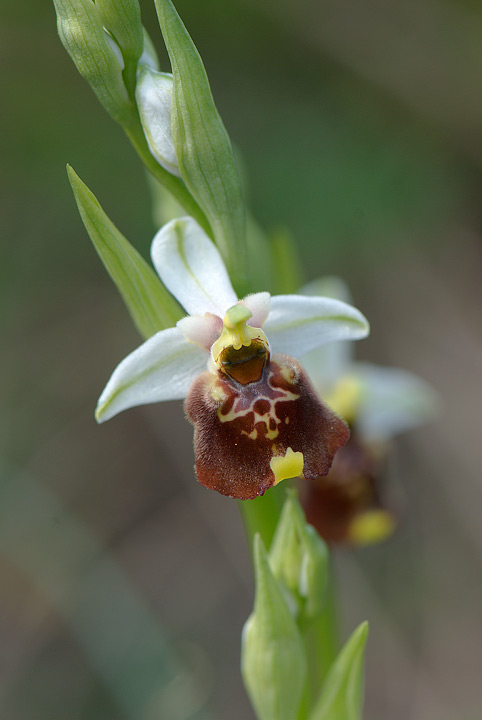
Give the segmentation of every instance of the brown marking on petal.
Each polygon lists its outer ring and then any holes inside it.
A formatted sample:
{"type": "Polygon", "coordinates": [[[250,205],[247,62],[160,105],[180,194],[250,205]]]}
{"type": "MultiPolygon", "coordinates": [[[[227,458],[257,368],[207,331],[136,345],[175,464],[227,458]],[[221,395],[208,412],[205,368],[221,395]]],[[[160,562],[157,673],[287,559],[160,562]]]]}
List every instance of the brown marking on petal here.
{"type": "Polygon", "coordinates": [[[268,414],[271,408],[271,404],[270,404],[269,400],[263,399],[259,399],[254,403],[253,408],[254,412],[261,416],[268,414]]]}
{"type": "Polygon", "coordinates": [[[200,483],[225,495],[241,499],[254,498],[262,494],[275,483],[275,476],[270,465],[272,458],[285,456],[289,448],[295,453],[303,453],[303,476],[313,479],[328,472],[335,453],[347,441],[349,434],[347,425],[320,401],[301,365],[291,357],[280,355],[264,368],[259,381],[243,385],[220,373],[216,376],[208,371],[199,376],[190,388],[185,405],[187,416],[196,428],[194,438],[197,477],[200,483]]]}
{"type": "Polygon", "coordinates": [[[222,405],[218,411],[218,417],[222,423],[236,423],[241,433],[247,435],[254,440],[263,435],[267,439],[272,440],[278,437],[279,431],[278,426],[281,421],[277,414],[277,410],[282,402],[292,401],[298,398],[297,394],[282,388],[274,389],[271,384],[271,366],[264,374],[262,381],[237,388],[233,386],[234,402],[222,405]]]}

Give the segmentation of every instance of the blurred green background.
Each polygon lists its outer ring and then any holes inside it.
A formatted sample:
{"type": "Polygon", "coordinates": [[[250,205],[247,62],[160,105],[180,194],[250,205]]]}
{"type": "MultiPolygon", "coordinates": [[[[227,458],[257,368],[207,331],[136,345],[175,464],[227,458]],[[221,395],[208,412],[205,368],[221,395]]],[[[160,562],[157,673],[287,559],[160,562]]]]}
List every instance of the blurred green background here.
{"type": "MultiPolygon", "coordinates": [[[[288,227],[297,240],[308,280],[327,273],[343,276],[372,325],[371,337],[357,346],[358,358],[406,368],[429,380],[442,398],[438,421],[399,440],[392,462],[390,482],[401,518],[398,533],[385,545],[363,550],[337,550],[333,557],[340,586],[343,638],[365,617],[371,624],[367,668],[366,720],[476,720],[482,718],[482,522],[480,411],[482,406],[480,312],[481,291],[482,13],[474,0],[263,0],[178,0],[177,6],[204,59],[221,115],[244,160],[252,210],[265,227],[288,227]]],[[[120,130],[104,112],[59,43],[51,3],[31,1],[1,4],[2,258],[0,265],[1,360],[0,503],[0,717],[9,720],[181,720],[189,718],[244,720],[253,716],[239,678],[239,635],[253,602],[249,561],[236,504],[202,488],[193,479],[191,433],[179,402],[132,410],[99,428],[92,418],[96,400],[114,366],[140,342],[119,297],[98,260],[79,219],[64,170],[68,161],[95,193],[120,230],[146,255],[154,232],[144,172],[120,130]]],[[[153,5],[142,0],[143,21],[162,50],[153,5]]]]}

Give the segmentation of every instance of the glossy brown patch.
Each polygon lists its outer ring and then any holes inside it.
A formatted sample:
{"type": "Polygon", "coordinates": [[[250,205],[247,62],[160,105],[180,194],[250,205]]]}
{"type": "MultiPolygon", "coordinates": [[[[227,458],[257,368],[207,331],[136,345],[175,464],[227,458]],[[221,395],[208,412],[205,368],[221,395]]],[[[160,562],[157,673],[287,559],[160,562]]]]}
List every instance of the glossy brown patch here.
{"type": "Polygon", "coordinates": [[[273,457],[284,456],[288,449],[303,453],[303,473],[306,478],[314,479],[327,473],[337,450],[346,443],[350,433],[346,423],[320,402],[306,374],[298,362],[288,356],[277,355],[273,361],[265,366],[258,381],[242,384],[220,373],[216,375],[207,372],[198,377],[191,387],[185,405],[187,416],[196,428],[194,438],[197,478],[202,485],[234,498],[249,499],[263,494],[276,481],[269,463],[273,457]]]}
{"type": "Polygon", "coordinates": [[[264,369],[269,359],[269,354],[263,342],[259,340],[253,340],[249,346],[244,346],[238,349],[228,345],[221,353],[219,359],[221,366],[223,372],[242,385],[260,381],[264,369]]]}

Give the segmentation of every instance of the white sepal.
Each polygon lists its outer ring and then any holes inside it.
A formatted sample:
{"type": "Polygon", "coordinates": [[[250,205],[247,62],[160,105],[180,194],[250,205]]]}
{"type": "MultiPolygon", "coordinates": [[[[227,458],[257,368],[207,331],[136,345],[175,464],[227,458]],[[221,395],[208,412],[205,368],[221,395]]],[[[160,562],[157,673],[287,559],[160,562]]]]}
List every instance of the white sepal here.
{"type": "Polygon", "coordinates": [[[206,369],[208,358],[207,353],[196,345],[187,342],[181,332],[176,328],[169,328],[155,334],[125,358],[114,371],[99,399],[96,411],[96,418],[99,423],[109,419],[125,409],[135,406],[185,397],[189,388],[196,376],[206,369]]]}
{"type": "Polygon", "coordinates": [[[366,439],[383,440],[430,420],[435,415],[437,407],[437,397],[429,385],[419,377],[403,369],[383,367],[366,363],[357,363],[352,366],[351,374],[360,384],[362,391],[362,399],[357,418],[358,428],[366,439]]]}
{"type": "Polygon", "coordinates": [[[190,315],[201,315],[208,312],[223,318],[226,310],[238,301],[220,254],[216,247],[199,225],[190,216],[173,220],[165,225],[155,236],[151,248],[151,255],[153,263],[163,283],[190,315]]]}
{"type": "Polygon", "coordinates": [[[271,297],[271,310],[264,328],[274,352],[286,353],[298,358],[311,350],[330,342],[359,339],[367,336],[369,332],[369,324],[365,317],[356,308],[343,302],[325,297],[312,297],[296,295],[280,295],[271,297]]]}

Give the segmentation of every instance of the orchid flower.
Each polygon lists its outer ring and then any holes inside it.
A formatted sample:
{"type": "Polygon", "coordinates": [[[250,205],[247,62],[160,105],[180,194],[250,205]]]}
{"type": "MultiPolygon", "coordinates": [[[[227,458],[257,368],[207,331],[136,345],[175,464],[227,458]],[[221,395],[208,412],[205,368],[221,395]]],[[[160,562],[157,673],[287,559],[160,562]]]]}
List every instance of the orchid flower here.
{"type": "MultiPolygon", "coordinates": [[[[328,475],[319,478],[307,485],[303,503],[308,521],[314,525],[325,540],[333,542],[349,542],[353,544],[370,544],[384,539],[392,533],[396,524],[395,514],[384,506],[380,481],[389,452],[391,439],[396,435],[429,420],[433,416],[435,404],[434,393],[425,381],[405,370],[358,362],[353,358],[353,348],[351,342],[342,342],[312,351],[303,357],[303,363],[317,391],[334,410],[349,423],[351,434],[350,440],[337,455],[328,475]]],[[[347,286],[339,278],[323,278],[301,288],[303,293],[314,296],[319,293],[349,303],[350,297],[347,286]]]]}
{"type": "Polygon", "coordinates": [[[153,241],[151,251],[153,263],[164,285],[189,314],[172,327],[156,333],[122,361],[115,370],[99,399],[95,417],[101,422],[130,407],[167,400],[186,398],[185,410],[195,427],[196,476],[201,484],[228,496],[242,499],[255,498],[285,478],[300,476],[314,478],[327,473],[336,452],[347,441],[349,433],[346,423],[320,401],[301,365],[294,359],[326,343],[366,337],[369,324],[360,312],[346,303],[329,298],[298,295],[271,295],[263,291],[238,300],[216,246],[191,217],[172,220],[158,232],[153,241]]]}

